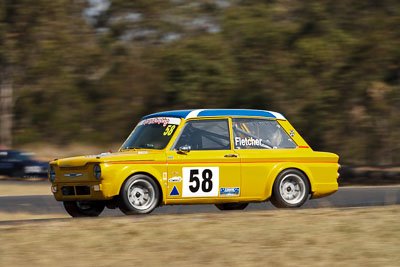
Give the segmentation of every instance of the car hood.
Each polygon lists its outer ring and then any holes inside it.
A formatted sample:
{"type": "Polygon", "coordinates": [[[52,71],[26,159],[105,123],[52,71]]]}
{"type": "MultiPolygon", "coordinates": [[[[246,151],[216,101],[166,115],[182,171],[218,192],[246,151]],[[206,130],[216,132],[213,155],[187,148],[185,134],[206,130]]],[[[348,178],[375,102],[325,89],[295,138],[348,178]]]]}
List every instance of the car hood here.
{"type": "Polygon", "coordinates": [[[162,159],[165,160],[165,151],[151,150],[152,151],[144,150],[140,150],[138,151],[131,151],[112,153],[103,153],[96,155],[92,155],[75,157],[67,158],[56,160],[49,164],[56,164],[61,167],[80,167],[84,166],[89,163],[99,163],[118,162],[141,161],[153,161],[157,160],[158,161],[162,159]]]}

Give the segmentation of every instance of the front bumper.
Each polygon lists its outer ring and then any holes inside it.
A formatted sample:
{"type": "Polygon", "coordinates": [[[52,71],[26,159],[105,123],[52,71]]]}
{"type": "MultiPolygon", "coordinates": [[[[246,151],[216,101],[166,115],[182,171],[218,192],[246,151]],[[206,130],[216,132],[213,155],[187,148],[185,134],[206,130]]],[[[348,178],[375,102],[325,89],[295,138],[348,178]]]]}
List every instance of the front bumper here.
{"type": "Polygon", "coordinates": [[[113,198],[107,192],[107,184],[96,182],[81,182],[77,183],[53,183],[51,189],[53,193],[56,200],[59,201],[88,200],[108,200],[113,198]]]}

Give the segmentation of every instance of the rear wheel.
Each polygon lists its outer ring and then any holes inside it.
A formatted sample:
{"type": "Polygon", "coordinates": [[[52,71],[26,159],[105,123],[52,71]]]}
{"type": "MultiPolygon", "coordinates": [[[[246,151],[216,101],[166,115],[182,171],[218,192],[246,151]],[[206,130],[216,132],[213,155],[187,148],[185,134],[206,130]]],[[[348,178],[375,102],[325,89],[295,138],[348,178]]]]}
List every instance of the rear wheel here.
{"type": "Polygon", "coordinates": [[[215,204],[216,207],[220,210],[241,210],[245,209],[248,205],[248,203],[225,203],[221,204],[215,204]]]}
{"type": "Polygon", "coordinates": [[[122,212],[128,215],[137,214],[145,214],[150,213],[158,206],[160,198],[160,191],[155,181],[151,177],[141,174],[133,176],[126,180],[121,189],[120,196],[120,203],[119,207],[122,212]]]}
{"type": "Polygon", "coordinates": [[[306,201],[309,195],[310,189],[309,182],[307,178],[303,173],[298,170],[292,169],[281,172],[277,178],[274,183],[272,196],[271,199],[271,203],[278,208],[293,208],[302,206],[306,201]]]}
{"type": "Polygon", "coordinates": [[[102,202],[93,202],[95,201],[90,202],[72,201],[65,201],[63,202],[65,210],[73,217],[95,217],[100,215],[104,209],[106,205],[102,202]]]}

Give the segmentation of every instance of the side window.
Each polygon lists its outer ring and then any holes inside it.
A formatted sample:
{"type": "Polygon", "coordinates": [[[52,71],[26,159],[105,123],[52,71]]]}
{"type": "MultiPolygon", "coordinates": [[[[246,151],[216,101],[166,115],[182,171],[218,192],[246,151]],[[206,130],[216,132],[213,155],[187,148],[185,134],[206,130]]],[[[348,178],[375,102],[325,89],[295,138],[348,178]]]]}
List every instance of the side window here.
{"type": "Polygon", "coordinates": [[[191,121],[187,122],[181,132],[181,134],[173,149],[177,149],[182,146],[187,145],[191,146],[191,150],[230,150],[230,144],[229,127],[228,120],[224,119],[213,119],[211,120],[199,120],[191,121]]]}
{"type": "Polygon", "coordinates": [[[297,146],[287,133],[285,132],[276,120],[260,119],[237,118],[233,118],[232,123],[234,138],[234,143],[235,149],[287,149],[296,148],[297,146]]]}

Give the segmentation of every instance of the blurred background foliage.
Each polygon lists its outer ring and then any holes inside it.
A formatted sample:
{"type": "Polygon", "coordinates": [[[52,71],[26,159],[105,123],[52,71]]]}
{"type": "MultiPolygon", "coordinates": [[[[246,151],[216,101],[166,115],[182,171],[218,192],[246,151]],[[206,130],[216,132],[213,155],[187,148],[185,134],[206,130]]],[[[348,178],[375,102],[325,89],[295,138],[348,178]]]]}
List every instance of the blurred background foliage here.
{"type": "Polygon", "coordinates": [[[95,144],[122,142],[142,115],[164,110],[195,108],[252,108],[278,111],[284,114],[315,150],[331,151],[340,154],[342,163],[355,164],[400,164],[400,2],[395,0],[344,0],[340,1],[252,0],[136,0],[132,1],[118,0],[0,0],[0,71],[3,78],[12,81],[13,95],[13,146],[20,146],[34,142],[52,143],[62,145],[77,141],[95,144]]]}

